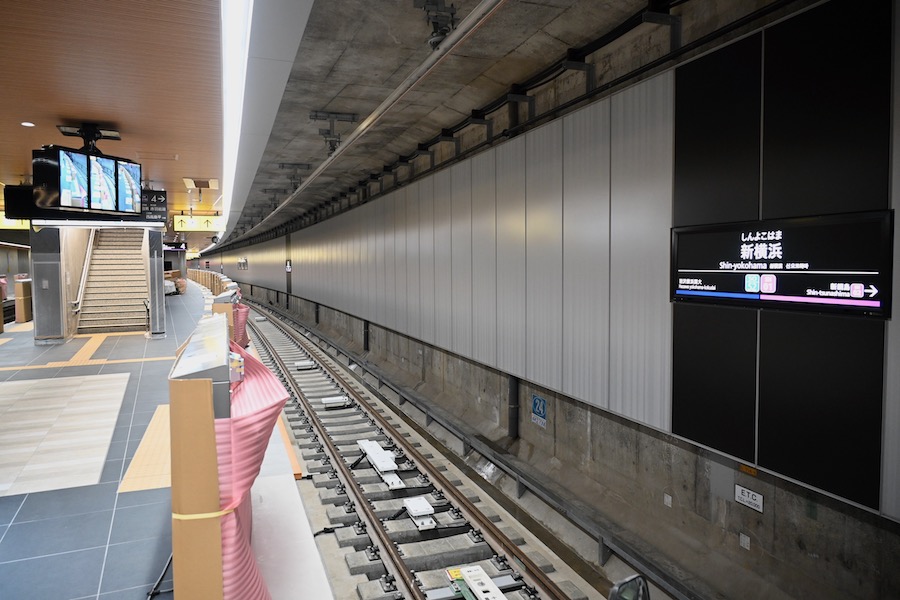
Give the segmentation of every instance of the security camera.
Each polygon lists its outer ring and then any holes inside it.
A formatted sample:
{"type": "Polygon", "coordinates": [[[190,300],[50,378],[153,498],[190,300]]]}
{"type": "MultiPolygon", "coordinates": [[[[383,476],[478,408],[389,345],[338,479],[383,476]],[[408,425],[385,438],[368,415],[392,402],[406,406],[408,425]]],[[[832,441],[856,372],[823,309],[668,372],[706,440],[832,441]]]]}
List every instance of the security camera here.
{"type": "Polygon", "coordinates": [[[211,240],[213,244],[215,244],[219,242],[219,237],[217,236],[212,236],[211,240]]]}

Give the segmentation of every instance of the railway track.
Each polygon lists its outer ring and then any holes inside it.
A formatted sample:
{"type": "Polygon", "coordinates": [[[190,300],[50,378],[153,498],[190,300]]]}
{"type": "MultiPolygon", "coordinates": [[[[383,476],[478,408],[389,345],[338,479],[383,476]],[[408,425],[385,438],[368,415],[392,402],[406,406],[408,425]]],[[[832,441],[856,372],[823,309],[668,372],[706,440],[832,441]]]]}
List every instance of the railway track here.
{"type": "Polygon", "coordinates": [[[427,600],[473,599],[492,600],[570,600],[602,597],[593,588],[586,594],[570,580],[556,581],[553,564],[529,547],[521,535],[499,523],[496,512],[480,508],[478,495],[453,476],[432,465],[432,456],[421,449],[415,435],[387,412],[339,363],[274,313],[261,313],[254,308],[247,326],[262,360],[283,382],[291,397],[284,412],[331,524],[318,533],[335,534],[338,545],[349,550],[343,555],[349,575],[362,576],[356,591],[360,600],[414,599],[427,600]]]}

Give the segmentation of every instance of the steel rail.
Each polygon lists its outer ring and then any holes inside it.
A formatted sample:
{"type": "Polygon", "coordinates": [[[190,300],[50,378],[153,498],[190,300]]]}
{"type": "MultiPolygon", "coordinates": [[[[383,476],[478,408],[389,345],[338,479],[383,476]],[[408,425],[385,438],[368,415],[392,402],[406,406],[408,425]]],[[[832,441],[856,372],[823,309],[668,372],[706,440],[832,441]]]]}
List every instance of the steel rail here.
{"type": "MultiPolygon", "coordinates": [[[[522,566],[525,572],[521,574],[524,582],[540,591],[547,600],[568,600],[569,596],[522,550],[514,543],[461,492],[414,447],[405,441],[402,436],[392,436],[396,445],[401,446],[406,456],[414,462],[422,472],[426,473],[436,488],[440,488],[446,497],[456,504],[468,521],[477,525],[488,542],[493,542],[492,546],[495,550],[499,549],[511,556],[522,566]]],[[[276,321],[270,321],[277,327],[312,355],[323,369],[325,369],[353,400],[365,410],[373,420],[377,421],[382,430],[391,431],[397,428],[379,413],[371,403],[353,389],[350,383],[341,372],[331,366],[332,358],[304,336],[276,321]]]]}
{"type": "MultiPolygon", "coordinates": [[[[324,444],[335,459],[332,464],[343,476],[346,491],[352,489],[357,510],[362,512],[366,522],[367,533],[374,533],[381,548],[380,555],[389,557],[390,566],[382,559],[386,569],[404,589],[399,591],[409,593],[405,598],[413,598],[417,600],[426,600],[426,596],[419,588],[414,574],[406,565],[398,549],[390,539],[373,507],[366,499],[360,484],[356,481],[348,464],[341,459],[341,455],[311,404],[290,375],[291,369],[281,358],[270,340],[265,337],[254,323],[248,320],[248,325],[256,334],[257,340],[261,342],[272,359],[283,372],[285,383],[302,403],[308,419],[316,429],[320,441],[324,444]]],[[[276,322],[271,322],[295,343],[298,341],[289,329],[282,327],[276,322]]]]}

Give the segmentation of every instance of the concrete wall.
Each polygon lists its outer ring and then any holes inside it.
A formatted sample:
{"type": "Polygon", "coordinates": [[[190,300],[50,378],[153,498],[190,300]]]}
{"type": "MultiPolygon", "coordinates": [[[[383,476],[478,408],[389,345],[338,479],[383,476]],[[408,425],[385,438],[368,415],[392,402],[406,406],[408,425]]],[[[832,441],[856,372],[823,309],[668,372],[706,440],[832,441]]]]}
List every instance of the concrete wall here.
{"type": "Polygon", "coordinates": [[[90,239],[90,228],[65,227],[59,229],[61,253],[62,273],[62,298],[65,321],[64,337],[68,338],[76,333],[78,318],[71,310],[71,302],[77,299],[79,288],[84,267],[88,243],[90,239]]]}

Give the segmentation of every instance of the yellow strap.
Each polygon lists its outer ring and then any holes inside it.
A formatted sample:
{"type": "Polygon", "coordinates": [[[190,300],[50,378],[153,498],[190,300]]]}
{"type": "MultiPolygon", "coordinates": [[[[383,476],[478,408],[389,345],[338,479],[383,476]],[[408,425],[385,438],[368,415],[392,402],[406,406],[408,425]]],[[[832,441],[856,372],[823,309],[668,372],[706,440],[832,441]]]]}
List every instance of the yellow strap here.
{"type": "Polygon", "coordinates": [[[195,520],[217,518],[234,512],[234,508],[222,510],[221,511],[205,513],[187,514],[172,513],[172,518],[178,520],[195,520]]]}

